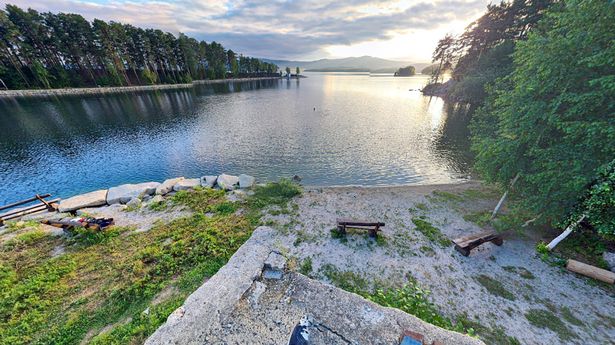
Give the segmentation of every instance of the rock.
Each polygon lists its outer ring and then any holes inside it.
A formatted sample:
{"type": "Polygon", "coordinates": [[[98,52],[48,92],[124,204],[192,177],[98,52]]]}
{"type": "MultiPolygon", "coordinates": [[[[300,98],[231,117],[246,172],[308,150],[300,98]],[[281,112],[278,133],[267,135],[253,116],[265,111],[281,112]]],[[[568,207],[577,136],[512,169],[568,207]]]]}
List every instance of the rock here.
{"type": "Polygon", "coordinates": [[[218,176],[207,175],[209,176],[205,176],[201,177],[201,186],[207,188],[212,188],[215,186],[218,176]]]}
{"type": "Polygon", "coordinates": [[[125,205],[128,207],[133,209],[137,209],[141,207],[142,202],[141,199],[137,198],[133,198],[125,205]]]}
{"type": "Polygon", "coordinates": [[[605,251],[603,254],[603,258],[606,262],[612,272],[615,272],[615,253],[605,251]]]}
{"type": "Polygon", "coordinates": [[[184,177],[177,177],[179,178],[174,178],[165,180],[156,190],[155,194],[160,195],[165,195],[173,190],[174,185],[180,181],[184,179],[184,177]]]}
{"type": "Polygon", "coordinates": [[[200,179],[183,179],[179,181],[173,186],[173,190],[176,191],[184,190],[193,189],[196,187],[201,185],[200,179]]]}
{"type": "Polygon", "coordinates": [[[298,175],[294,175],[292,179],[295,182],[299,182],[303,179],[298,175]]]}
{"type": "Polygon", "coordinates": [[[128,202],[133,198],[139,197],[143,195],[149,195],[154,194],[156,190],[161,184],[157,182],[145,182],[147,183],[133,184],[126,184],[115,187],[109,188],[107,195],[107,204],[111,205],[114,204],[120,203],[124,204],[128,202]]]}
{"type": "Polygon", "coordinates": [[[164,201],[164,197],[163,199],[162,195],[157,195],[153,197],[153,198],[149,200],[148,204],[153,204],[160,203],[164,201]]]}
{"type": "Polygon", "coordinates": [[[75,196],[61,201],[59,205],[59,212],[69,212],[88,207],[102,206],[106,204],[107,196],[107,190],[99,190],[92,192],[75,196]]]}
{"type": "Polygon", "coordinates": [[[239,188],[249,188],[253,186],[255,182],[255,177],[248,175],[242,174],[238,176],[239,184],[239,188]]]}
{"type": "Polygon", "coordinates": [[[280,254],[276,252],[271,252],[267,258],[264,263],[264,267],[263,276],[267,279],[282,279],[284,270],[285,269],[286,261],[285,257],[280,254]]]}
{"type": "Polygon", "coordinates": [[[236,185],[239,183],[239,178],[236,176],[229,175],[225,174],[223,174],[217,177],[217,184],[221,189],[228,190],[234,190],[236,185]]]}

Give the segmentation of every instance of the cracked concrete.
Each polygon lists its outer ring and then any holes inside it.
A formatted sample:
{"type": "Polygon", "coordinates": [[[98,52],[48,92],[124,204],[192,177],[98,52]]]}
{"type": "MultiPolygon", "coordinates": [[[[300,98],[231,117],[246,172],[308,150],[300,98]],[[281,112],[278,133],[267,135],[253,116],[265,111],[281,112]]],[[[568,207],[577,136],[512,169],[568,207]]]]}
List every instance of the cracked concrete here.
{"type": "Polygon", "coordinates": [[[428,342],[437,340],[445,344],[483,344],[480,340],[442,329],[396,309],[382,307],[353,294],[294,272],[285,271],[280,279],[266,279],[262,274],[266,262],[277,267],[286,266],[272,247],[275,231],[267,227],[259,227],[244,245],[239,249],[222,269],[188,298],[183,306],[171,315],[166,322],[146,341],[146,345],[176,344],[287,344],[295,326],[306,316],[309,320],[310,345],[357,344],[396,344],[402,331],[409,330],[423,334],[428,342]]]}

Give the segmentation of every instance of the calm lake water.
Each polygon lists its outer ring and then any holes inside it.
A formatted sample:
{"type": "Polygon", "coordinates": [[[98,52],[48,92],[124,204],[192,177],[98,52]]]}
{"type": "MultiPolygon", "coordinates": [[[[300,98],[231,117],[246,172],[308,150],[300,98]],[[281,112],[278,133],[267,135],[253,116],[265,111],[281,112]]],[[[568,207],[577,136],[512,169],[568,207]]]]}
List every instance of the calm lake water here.
{"type": "Polygon", "coordinates": [[[40,193],[50,193],[61,197],[126,183],[158,181],[177,176],[196,177],[224,172],[234,174],[244,173],[254,175],[261,181],[301,175],[305,185],[379,185],[445,183],[459,181],[468,177],[470,161],[465,117],[448,108],[440,99],[425,97],[415,90],[427,83],[426,77],[399,78],[361,74],[309,74],[306,79],[257,81],[197,86],[193,89],[157,91],[114,95],[21,100],[0,100],[0,205],[40,193]]]}

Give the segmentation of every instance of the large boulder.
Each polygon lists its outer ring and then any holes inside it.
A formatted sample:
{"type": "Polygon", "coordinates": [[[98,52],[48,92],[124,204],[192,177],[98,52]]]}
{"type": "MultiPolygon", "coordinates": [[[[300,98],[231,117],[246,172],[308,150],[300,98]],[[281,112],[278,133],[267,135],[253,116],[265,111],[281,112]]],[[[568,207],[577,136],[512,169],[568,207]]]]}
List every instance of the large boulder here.
{"type": "Polygon", "coordinates": [[[184,179],[184,177],[178,177],[176,178],[168,179],[163,182],[156,190],[155,194],[158,195],[165,195],[172,191],[174,186],[180,181],[184,179]]]}
{"type": "Polygon", "coordinates": [[[61,201],[59,205],[59,212],[69,212],[77,210],[83,208],[91,207],[102,206],[106,204],[107,194],[107,190],[99,190],[84,194],[75,196],[61,201]]]}
{"type": "Polygon", "coordinates": [[[239,188],[250,188],[254,185],[255,181],[255,177],[248,175],[242,174],[238,176],[239,182],[239,188]]]}
{"type": "Polygon", "coordinates": [[[115,187],[109,188],[107,195],[107,204],[111,205],[120,203],[125,204],[131,200],[131,199],[145,195],[150,195],[154,194],[156,190],[161,184],[157,182],[145,182],[147,183],[133,184],[126,184],[115,187]]]}
{"type": "Polygon", "coordinates": [[[201,177],[201,186],[207,188],[212,188],[215,186],[218,176],[208,175],[209,176],[205,176],[201,177]]]}
{"type": "Polygon", "coordinates": [[[194,179],[183,179],[179,181],[173,186],[173,190],[176,191],[184,190],[193,189],[196,187],[201,185],[201,183],[200,179],[196,178],[194,179]]]}
{"type": "Polygon", "coordinates": [[[217,184],[221,189],[226,190],[234,190],[236,185],[239,183],[239,178],[236,176],[224,174],[221,175],[217,177],[217,184]]]}

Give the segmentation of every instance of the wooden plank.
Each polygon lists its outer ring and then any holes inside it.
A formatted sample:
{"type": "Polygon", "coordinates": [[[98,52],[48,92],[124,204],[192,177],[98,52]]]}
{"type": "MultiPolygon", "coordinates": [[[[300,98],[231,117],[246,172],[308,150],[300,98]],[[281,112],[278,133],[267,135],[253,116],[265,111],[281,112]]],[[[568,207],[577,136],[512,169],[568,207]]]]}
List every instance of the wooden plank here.
{"type": "Polygon", "coordinates": [[[575,260],[569,259],[567,262],[566,268],[571,271],[577,273],[611,284],[615,284],[615,273],[610,271],[605,270],[597,267],[580,262],[575,260]]]}
{"type": "Polygon", "coordinates": [[[27,199],[3,206],[0,207],[0,211],[3,210],[8,209],[21,205],[38,200],[39,200],[38,197],[42,198],[46,198],[51,196],[51,194],[45,194],[43,195],[38,195],[32,198],[27,199]]]}
{"type": "Polygon", "coordinates": [[[493,231],[483,231],[485,232],[477,233],[460,237],[452,241],[455,242],[462,242],[479,238],[483,238],[489,236],[489,235],[493,235],[497,234],[493,231]]]}
{"type": "MultiPolygon", "coordinates": [[[[23,215],[27,214],[42,211],[38,209],[42,207],[42,210],[48,210],[47,205],[43,204],[37,204],[32,206],[31,206],[14,210],[8,212],[4,214],[0,215],[0,218],[7,220],[7,219],[11,219],[17,217],[14,215],[23,215]]],[[[61,200],[58,198],[48,201],[47,202],[47,203],[52,204],[57,202],[61,200]]]]}
{"type": "Polygon", "coordinates": [[[361,220],[345,219],[339,219],[338,218],[337,223],[341,225],[352,226],[369,226],[373,227],[374,226],[385,226],[385,224],[381,222],[373,222],[361,220]]]}

